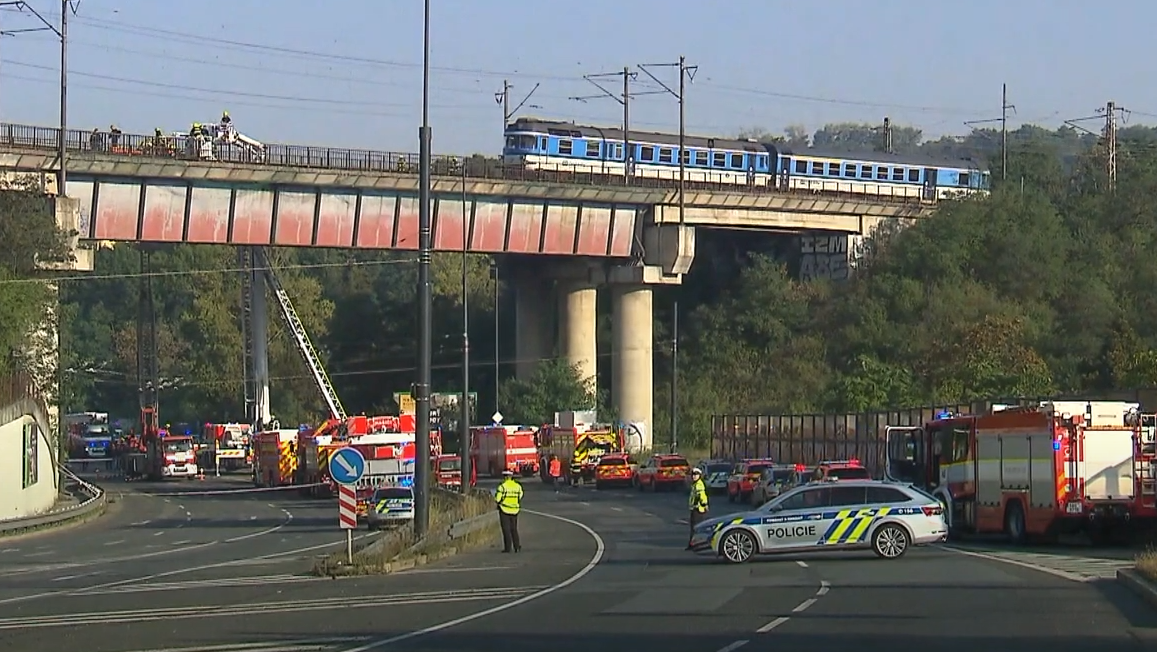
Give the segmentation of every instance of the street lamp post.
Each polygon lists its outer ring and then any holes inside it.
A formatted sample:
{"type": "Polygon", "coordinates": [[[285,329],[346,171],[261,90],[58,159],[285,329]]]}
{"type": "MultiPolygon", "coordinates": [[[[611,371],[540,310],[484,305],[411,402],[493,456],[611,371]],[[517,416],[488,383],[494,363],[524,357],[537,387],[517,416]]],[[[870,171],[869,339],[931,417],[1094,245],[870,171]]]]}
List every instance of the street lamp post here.
{"type": "Polygon", "coordinates": [[[418,325],[419,352],[418,379],[415,385],[416,423],[415,507],[414,530],[417,538],[424,537],[429,529],[430,511],[430,496],[429,475],[431,468],[430,433],[430,399],[432,368],[432,298],[430,278],[432,251],[431,187],[431,129],[429,124],[430,28],[430,0],[424,0],[422,123],[419,132],[420,147],[419,208],[418,325]]]}

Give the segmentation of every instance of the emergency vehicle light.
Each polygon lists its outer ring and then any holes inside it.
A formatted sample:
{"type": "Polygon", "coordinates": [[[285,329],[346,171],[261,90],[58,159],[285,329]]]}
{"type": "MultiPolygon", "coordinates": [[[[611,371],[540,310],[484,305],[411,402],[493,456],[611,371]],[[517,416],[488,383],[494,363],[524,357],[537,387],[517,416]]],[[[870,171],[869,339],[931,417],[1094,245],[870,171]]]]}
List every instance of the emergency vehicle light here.
{"type": "Polygon", "coordinates": [[[937,419],[947,419],[952,417],[954,415],[949,411],[943,411],[945,412],[941,412],[937,415],[937,419]]]}
{"type": "Polygon", "coordinates": [[[796,464],[795,466],[795,470],[798,471],[804,471],[806,470],[806,466],[802,464],[796,464]]]}
{"type": "Polygon", "coordinates": [[[1057,451],[1061,450],[1061,441],[1059,440],[1054,440],[1053,445],[1053,451],[1057,451]]]}

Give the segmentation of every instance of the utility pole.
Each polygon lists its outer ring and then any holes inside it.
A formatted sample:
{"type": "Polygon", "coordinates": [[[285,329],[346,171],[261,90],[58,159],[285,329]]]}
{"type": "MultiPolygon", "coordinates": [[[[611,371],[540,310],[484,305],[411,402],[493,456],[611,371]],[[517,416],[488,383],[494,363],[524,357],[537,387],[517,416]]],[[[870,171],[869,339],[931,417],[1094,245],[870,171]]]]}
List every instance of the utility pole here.
{"type": "Polygon", "coordinates": [[[1065,125],[1092,135],[1099,136],[1106,149],[1106,161],[1107,187],[1111,193],[1115,188],[1117,173],[1118,133],[1118,119],[1125,120],[1128,115],[1128,110],[1109,100],[1104,107],[1096,110],[1095,115],[1064,121],[1065,125]],[[1104,125],[1099,134],[1080,125],[1079,123],[1093,120],[1103,121],[1104,125]]]}
{"type": "Polygon", "coordinates": [[[680,56],[677,63],[647,64],[640,64],[639,68],[666,92],[676,98],[679,108],[679,138],[678,147],[679,175],[679,219],[681,225],[685,222],[685,167],[689,160],[689,154],[685,148],[686,128],[686,82],[692,82],[699,66],[687,66],[685,56],[680,56]],[[677,68],[679,76],[678,91],[674,90],[655,75],[648,68],[677,68]]]}
{"type": "Polygon", "coordinates": [[[416,413],[416,459],[414,479],[415,502],[414,527],[415,538],[421,540],[427,535],[430,521],[430,493],[429,478],[431,467],[430,437],[431,433],[431,412],[430,397],[432,377],[432,294],[430,274],[432,254],[431,177],[431,157],[432,135],[429,121],[430,77],[430,0],[425,0],[424,9],[422,123],[419,132],[420,147],[419,204],[418,322],[418,377],[414,390],[416,413]]]}
{"type": "Polygon", "coordinates": [[[1002,91],[1001,114],[999,118],[969,121],[965,121],[964,125],[974,129],[978,125],[999,123],[1001,132],[1001,155],[1002,159],[1001,180],[1007,180],[1008,156],[1008,133],[1007,128],[1009,113],[1016,114],[1016,107],[1008,102],[1007,89],[1007,84],[1002,84],[1002,91]]]}
{"type": "Polygon", "coordinates": [[[60,103],[58,145],[59,170],[57,176],[57,192],[59,196],[66,196],[66,184],[67,180],[66,165],[68,120],[67,116],[68,46],[68,14],[76,12],[79,0],[61,0],[61,18],[59,27],[51,22],[23,0],[0,1],[0,7],[14,7],[21,11],[28,11],[42,23],[43,27],[2,31],[0,35],[11,35],[31,32],[50,31],[56,34],[61,42],[59,96],[60,103]]]}
{"type": "Polygon", "coordinates": [[[1105,112],[1105,124],[1103,136],[1106,142],[1107,152],[1107,171],[1109,190],[1114,191],[1117,173],[1117,121],[1116,119],[1118,108],[1113,100],[1106,103],[1105,112]]]}
{"type": "MultiPolygon", "coordinates": [[[[513,109],[510,108],[511,98],[510,92],[514,87],[506,80],[504,80],[502,90],[494,94],[495,100],[498,105],[502,107],[503,117],[503,130],[504,132],[510,120],[519,110],[523,108],[538,89],[540,84],[536,83],[534,87],[523,98],[513,109]]],[[[529,108],[538,108],[537,105],[529,105],[529,108]]]]}
{"type": "MultiPolygon", "coordinates": [[[[587,96],[573,96],[568,99],[583,102],[608,97],[619,103],[623,108],[623,146],[624,184],[630,186],[634,160],[634,155],[630,142],[630,110],[631,98],[645,95],[666,93],[667,91],[651,91],[640,93],[631,93],[631,82],[637,79],[638,74],[631,71],[630,67],[624,67],[621,72],[584,75],[584,79],[599,90],[602,94],[587,96]],[[622,77],[623,85],[621,94],[613,92],[604,86],[603,82],[611,78],[615,78],[622,77]]],[[[613,144],[608,141],[608,145],[613,144]]]]}
{"type": "Polygon", "coordinates": [[[462,336],[463,354],[462,363],[463,385],[460,410],[460,456],[461,491],[464,496],[469,493],[472,474],[470,453],[471,449],[470,427],[471,417],[469,398],[470,377],[469,308],[468,260],[470,211],[467,190],[467,160],[464,156],[462,164],[462,227],[463,245],[461,267],[462,312],[463,330],[462,336]]]}
{"type": "Polygon", "coordinates": [[[885,116],[883,122],[882,135],[883,133],[883,151],[887,154],[894,154],[893,141],[893,133],[892,124],[889,117],[885,116]]]}

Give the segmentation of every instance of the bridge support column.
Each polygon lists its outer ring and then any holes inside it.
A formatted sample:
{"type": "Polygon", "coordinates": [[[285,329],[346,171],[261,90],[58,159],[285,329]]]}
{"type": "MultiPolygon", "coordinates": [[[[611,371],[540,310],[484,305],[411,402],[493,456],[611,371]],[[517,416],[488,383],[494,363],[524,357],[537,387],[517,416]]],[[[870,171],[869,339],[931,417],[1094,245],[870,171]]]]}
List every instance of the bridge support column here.
{"type": "Polygon", "coordinates": [[[559,301],[561,328],[560,337],[562,351],[567,361],[578,370],[580,376],[591,391],[597,390],[597,289],[593,283],[580,281],[560,281],[559,286],[560,296],[559,301]]]}
{"type": "Polygon", "coordinates": [[[651,287],[640,283],[612,285],[613,317],[613,342],[612,401],[618,410],[620,418],[628,427],[627,445],[634,452],[650,449],[652,445],[653,401],[653,299],[651,287]]]}
{"type": "Polygon", "coordinates": [[[549,308],[553,305],[552,297],[553,281],[545,273],[541,265],[527,265],[523,267],[515,267],[508,276],[512,281],[515,297],[515,377],[521,380],[528,380],[533,376],[540,363],[554,356],[554,311],[549,308]]]}

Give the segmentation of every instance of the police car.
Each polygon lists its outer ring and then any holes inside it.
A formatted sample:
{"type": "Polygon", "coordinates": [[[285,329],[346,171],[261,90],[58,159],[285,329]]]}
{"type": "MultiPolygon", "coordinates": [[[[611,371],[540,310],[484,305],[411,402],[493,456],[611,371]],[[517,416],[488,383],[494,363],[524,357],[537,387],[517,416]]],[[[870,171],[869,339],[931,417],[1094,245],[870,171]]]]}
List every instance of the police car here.
{"type": "Polygon", "coordinates": [[[414,495],[412,487],[393,486],[380,488],[375,491],[367,511],[367,522],[369,530],[375,530],[385,527],[406,524],[412,522],[414,518],[414,495]]]}
{"type": "Polygon", "coordinates": [[[880,558],[895,559],[904,555],[910,547],[946,541],[947,529],[941,505],[935,498],[912,486],[869,480],[849,480],[837,482],[818,482],[806,484],[786,492],[757,510],[707,520],[695,527],[691,548],[697,552],[711,551],[730,563],[745,563],[758,554],[774,554],[857,549],[870,549],[880,558]]]}
{"type": "Polygon", "coordinates": [[[702,460],[695,466],[703,472],[703,481],[708,492],[713,493],[721,493],[726,492],[728,479],[734,464],[723,460],[702,460]]]}

